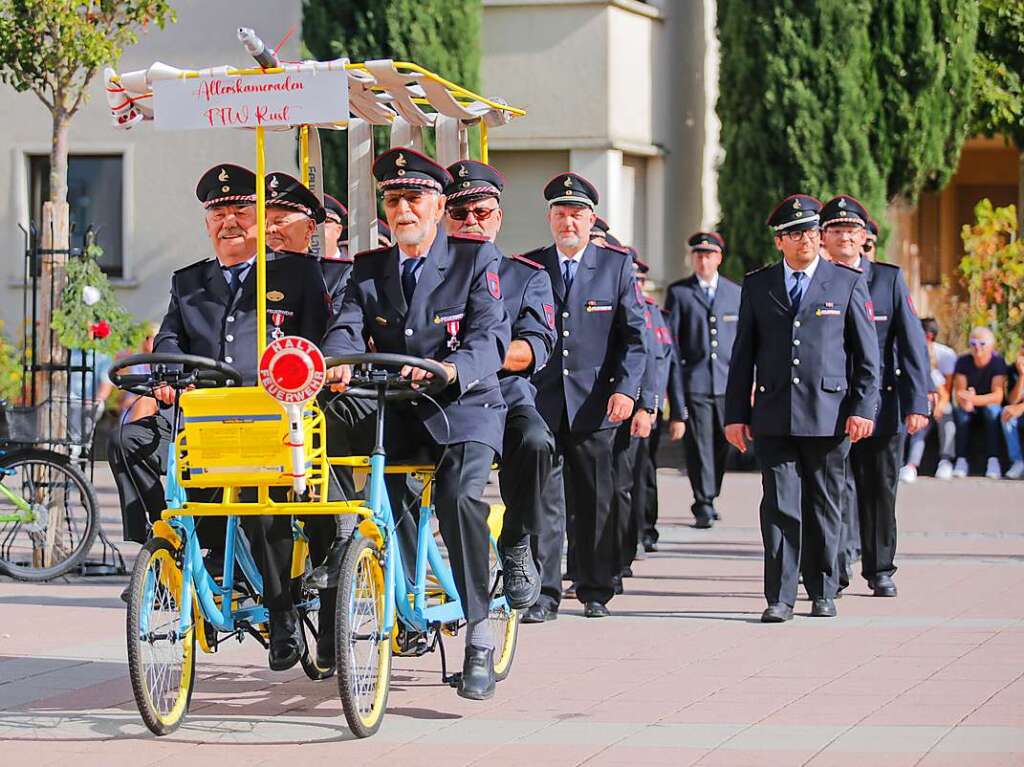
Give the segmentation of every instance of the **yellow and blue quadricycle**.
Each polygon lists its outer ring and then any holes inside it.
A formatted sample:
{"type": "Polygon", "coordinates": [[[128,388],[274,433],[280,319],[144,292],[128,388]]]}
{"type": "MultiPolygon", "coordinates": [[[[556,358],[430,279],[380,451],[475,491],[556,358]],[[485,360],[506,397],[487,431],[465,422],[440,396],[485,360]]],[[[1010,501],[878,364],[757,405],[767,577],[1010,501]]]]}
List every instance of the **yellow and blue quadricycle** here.
{"type": "MultiPolygon", "coordinates": [[[[392,146],[423,147],[424,131],[433,130],[438,161],[447,164],[466,158],[475,143],[486,162],[488,130],[525,113],[500,101],[481,97],[410,62],[337,60],[280,63],[250,30],[240,29],[239,38],[262,66],[251,70],[222,66],[188,71],[157,62],[146,69],[121,74],[106,70],[107,93],[115,127],[126,128],[151,120],[161,129],[253,129],[256,140],[258,386],[244,386],[242,375],[225,362],[186,354],[139,354],[120,361],[110,376],[120,387],[146,396],[162,385],[176,392],[173,416],[177,431],[169,451],[165,510],[135,562],[129,592],[127,651],[135,699],[145,724],[158,736],[175,730],[187,714],[196,676],[196,648],[213,653],[226,639],[252,637],[266,645],[268,613],[262,602],[262,578],[239,520],[246,516],[285,515],[293,518],[293,595],[306,632],[307,649],[301,664],[313,680],[335,676],[348,727],[360,738],[378,731],[387,704],[392,654],[419,654],[443,648],[443,637],[460,629],[464,617],[452,576],[433,534],[432,465],[388,465],[382,442],[388,402],[433,394],[447,381],[443,368],[432,360],[370,353],[326,360],[313,343],[293,336],[267,340],[264,148],[268,131],[298,133],[303,180],[322,198],[319,129],[348,131],[350,249],[355,252],[377,243],[376,204],[370,169],[375,152],[373,126],[389,126],[392,146]],[[328,456],[322,389],[327,367],[353,365],[353,381],[343,396],[374,399],[377,406],[376,445],[368,456],[328,456]],[[406,474],[422,484],[415,561],[403,561],[384,475],[406,474]],[[352,533],[330,569],[310,561],[301,519],[313,515],[348,517],[352,533]],[[318,668],[312,648],[317,637],[321,590],[327,582],[337,583],[335,669],[318,668]],[[223,570],[218,574],[206,568],[196,530],[197,517],[226,517],[223,570]],[[332,500],[332,471],[351,471],[362,488],[361,500],[332,500]],[[409,364],[434,374],[417,389],[398,372],[409,364]]],[[[509,673],[515,650],[519,620],[502,593],[496,542],[503,509],[497,504],[491,511],[491,625],[495,642],[495,671],[499,680],[509,673]]],[[[320,230],[311,251],[325,241],[320,230]]]]}

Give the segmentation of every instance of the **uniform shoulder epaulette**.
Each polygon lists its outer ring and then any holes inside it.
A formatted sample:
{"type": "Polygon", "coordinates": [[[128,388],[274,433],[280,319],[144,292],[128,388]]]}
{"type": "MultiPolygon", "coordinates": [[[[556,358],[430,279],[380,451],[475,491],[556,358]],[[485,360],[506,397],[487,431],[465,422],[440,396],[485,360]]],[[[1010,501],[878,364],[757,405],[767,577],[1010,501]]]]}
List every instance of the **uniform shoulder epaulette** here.
{"type": "Polygon", "coordinates": [[[899,265],[886,262],[872,261],[872,267],[884,267],[897,271],[901,270],[899,265]]]}
{"type": "Polygon", "coordinates": [[[353,260],[360,257],[365,256],[371,255],[390,250],[392,246],[382,246],[375,248],[366,250],[358,252],[353,256],[353,260]]]}
{"type": "Polygon", "coordinates": [[[174,275],[182,274],[194,269],[205,266],[215,259],[206,258],[178,269],[173,272],[174,275]]]}
{"type": "Polygon", "coordinates": [[[489,242],[489,239],[485,235],[476,233],[454,233],[447,236],[452,239],[463,240],[475,242],[489,242]]]}
{"type": "Polygon", "coordinates": [[[538,270],[544,269],[544,266],[536,261],[529,258],[522,254],[512,255],[512,259],[525,264],[538,270]]]}
{"type": "Polygon", "coordinates": [[[836,266],[852,272],[856,274],[864,274],[862,269],[850,266],[837,262],[833,262],[836,266]]]}
{"type": "Polygon", "coordinates": [[[337,258],[321,257],[320,260],[323,263],[354,263],[354,257],[341,257],[337,258]]]}
{"type": "Polygon", "coordinates": [[[766,264],[761,266],[746,273],[746,277],[752,276],[764,271],[774,264],[766,264]]]}
{"type": "Polygon", "coordinates": [[[626,255],[630,255],[629,249],[625,247],[617,246],[611,243],[606,243],[604,246],[598,246],[612,251],[626,255]]]}

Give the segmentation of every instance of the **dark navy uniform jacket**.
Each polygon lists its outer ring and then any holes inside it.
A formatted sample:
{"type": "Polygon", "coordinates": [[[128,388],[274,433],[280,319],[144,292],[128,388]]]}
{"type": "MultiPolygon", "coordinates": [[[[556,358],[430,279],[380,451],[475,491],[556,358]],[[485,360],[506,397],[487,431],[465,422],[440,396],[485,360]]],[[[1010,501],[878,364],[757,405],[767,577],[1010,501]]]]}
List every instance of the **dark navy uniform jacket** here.
{"type": "Polygon", "coordinates": [[[844,434],[846,418],[852,415],[874,420],[877,411],[879,371],[878,348],[867,285],[861,272],[820,259],[794,316],[785,283],[782,261],[748,274],[743,284],[738,329],[732,356],[726,395],[725,424],[741,423],[750,425],[755,436],[838,436],[844,434]],[[754,403],[751,407],[751,386],[756,384],[754,403]]]}
{"type": "Polygon", "coordinates": [[[346,254],[342,258],[336,259],[318,258],[325,284],[331,300],[332,314],[336,314],[340,309],[346,286],[355,260],[346,254]]]}
{"type": "MultiPolygon", "coordinates": [[[[241,373],[245,385],[255,385],[257,380],[256,265],[251,266],[236,296],[231,296],[228,284],[216,259],[206,259],[173,273],[170,304],[154,341],[154,351],[161,353],[184,353],[209,357],[229,363],[241,373]]],[[[276,331],[284,335],[297,335],[319,344],[325,331],[329,317],[329,307],[320,269],[314,260],[298,255],[279,255],[267,263],[267,329],[269,342],[276,331]]]]}
{"type": "Polygon", "coordinates": [[[551,362],[534,377],[537,409],[554,432],[559,431],[565,415],[572,431],[590,432],[619,426],[606,418],[608,400],[613,393],[625,394],[638,402],[646,363],[645,332],[642,303],[643,299],[634,280],[632,260],[627,251],[601,247],[590,242],[582,253],[571,289],[567,296],[555,244],[527,253],[527,257],[544,265],[551,279],[555,300],[557,338],[551,362]]]}
{"type": "Polygon", "coordinates": [[[644,310],[645,324],[648,330],[648,339],[647,362],[638,406],[653,411],[659,411],[663,402],[668,384],[671,362],[674,352],[674,346],[661,309],[653,299],[646,296],[644,310]]]}
{"type": "Polygon", "coordinates": [[[891,435],[898,432],[906,415],[913,413],[929,415],[930,366],[927,350],[927,342],[911,301],[906,284],[899,267],[862,258],[860,265],[866,279],[873,304],[875,328],[877,332],[880,360],[880,403],[874,434],[891,435]]]}
{"type": "Polygon", "coordinates": [[[534,356],[532,369],[519,373],[501,372],[499,376],[501,393],[509,409],[521,406],[535,406],[536,390],[529,378],[543,368],[548,361],[555,343],[555,318],[554,299],[549,276],[543,266],[522,256],[502,259],[499,270],[503,298],[511,326],[511,339],[527,341],[530,345],[534,356]]]}
{"type": "Polygon", "coordinates": [[[407,306],[401,286],[398,245],[357,254],[339,313],[334,317],[322,346],[325,356],[365,353],[371,340],[376,352],[404,354],[455,364],[458,379],[436,398],[444,410],[443,414],[426,399],[410,403],[433,439],[440,444],[475,441],[501,451],[506,410],[496,375],[502,367],[510,339],[510,327],[502,301],[499,272],[501,253],[491,242],[465,236],[446,236],[440,228],[420,270],[411,306],[407,306]]]}
{"type": "MultiPolygon", "coordinates": [[[[730,362],[738,325],[741,290],[737,284],[720,275],[713,302],[709,305],[695,274],[669,285],[666,295],[666,309],[669,313],[669,327],[677,345],[681,376],[672,383],[681,383],[685,392],[691,394],[720,396],[725,394],[730,362]]],[[[669,395],[673,412],[682,412],[684,408],[683,394],[675,385],[669,395]]]]}

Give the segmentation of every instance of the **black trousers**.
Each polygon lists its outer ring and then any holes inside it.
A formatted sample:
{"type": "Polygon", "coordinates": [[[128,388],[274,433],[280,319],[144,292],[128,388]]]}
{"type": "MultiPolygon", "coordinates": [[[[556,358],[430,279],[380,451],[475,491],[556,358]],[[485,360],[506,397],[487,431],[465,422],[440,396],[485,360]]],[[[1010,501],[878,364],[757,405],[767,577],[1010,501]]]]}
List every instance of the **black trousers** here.
{"type": "Polygon", "coordinates": [[[659,504],[657,482],[657,457],[663,432],[662,419],[659,413],[651,434],[647,441],[647,455],[642,463],[647,479],[642,483],[644,519],[642,537],[643,541],[657,542],[659,535],[656,527],[659,514],[659,504]]]}
{"type": "Polygon", "coordinates": [[[615,574],[619,574],[632,563],[636,549],[636,527],[633,502],[633,489],[636,482],[636,466],[639,453],[644,449],[643,440],[630,435],[631,418],[617,428],[614,449],[615,481],[614,497],[615,501],[614,512],[617,528],[617,535],[616,539],[618,562],[615,574]]]}
{"type": "Polygon", "coordinates": [[[849,574],[852,570],[853,563],[859,559],[861,555],[860,530],[857,491],[852,464],[852,451],[854,446],[851,445],[851,455],[847,461],[841,509],[842,516],[839,548],[837,564],[838,570],[838,582],[841,588],[846,588],[849,584],[849,574]]]}
{"type": "Polygon", "coordinates": [[[631,474],[624,477],[622,471],[616,472],[616,448],[628,447],[628,439],[624,446],[618,427],[589,432],[572,432],[565,422],[556,435],[556,461],[561,465],[566,508],[572,511],[567,515],[568,535],[573,554],[570,564],[577,581],[576,595],[580,602],[608,602],[614,594],[614,577],[619,571],[619,548],[615,510],[623,501],[623,485],[627,509],[631,474]]]}
{"type": "MultiPolygon", "coordinates": [[[[489,504],[482,500],[496,452],[490,447],[478,442],[464,442],[440,445],[433,441],[410,405],[388,405],[385,427],[385,449],[391,462],[429,462],[435,465],[433,501],[441,535],[447,549],[449,562],[466,620],[471,623],[485,619],[489,612],[490,587],[489,578],[489,504]]],[[[419,514],[420,486],[403,475],[388,475],[387,484],[407,578],[414,575],[419,514]]],[[[369,455],[375,440],[376,406],[372,401],[343,397],[338,399],[328,413],[328,430],[344,430],[346,434],[335,437],[345,441],[354,454],[369,455]]]]}
{"type": "MultiPolygon", "coordinates": [[[[108,450],[111,468],[120,497],[125,539],[143,543],[148,537],[147,522],[157,521],[165,508],[163,481],[167,467],[167,452],[172,436],[171,424],[162,416],[153,415],[125,425],[121,431],[114,430],[108,450]]],[[[285,610],[292,607],[291,582],[293,536],[290,515],[242,516],[241,526],[246,535],[255,561],[263,579],[263,601],[269,610],[285,610]]],[[[336,523],[333,516],[318,516],[304,518],[306,534],[310,539],[311,556],[315,565],[321,561],[335,538],[336,523]]],[[[225,519],[221,517],[196,518],[197,533],[202,547],[218,550],[223,548],[225,519]]],[[[189,499],[212,502],[219,496],[219,491],[189,490],[189,499]]],[[[284,488],[273,491],[283,499],[288,491],[284,488]]],[[[243,499],[251,495],[243,489],[243,499]]]]}
{"type": "Polygon", "coordinates": [[[694,516],[714,516],[714,500],[720,495],[729,447],[724,432],[724,397],[707,394],[687,394],[686,399],[688,418],[684,440],[687,471],[694,498],[692,509],[694,516]]]}
{"type": "Polygon", "coordinates": [[[757,443],[762,475],[763,495],[759,512],[764,550],[764,593],[768,603],[795,604],[800,573],[810,598],[834,598],[837,588],[837,565],[845,466],[850,447],[848,437],[778,437],[758,436],[757,443]]]}
{"type": "Polygon", "coordinates": [[[897,543],[896,500],[899,470],[902,466],[903,431],[894,434],[873,436],[851,446],[849,461],[856,487],[857,505],[860,527],[861,566],[862,574],[867,580],[879,575],[893,575],[897,569],[894,562],[897,543]]]}
{"type": "Polygon", "coordinates": [[[561,601],[562,589],[562,556],[567,530],[567,512],[564,481],[564,459],[558,448],[556,439],[554,458],[551,471],[541,497],[539,531],[531,536],[531,545],[535,562],[541,577],[541,593],[537,603],[551,609],[557,609],[561,601]]]}
{"type": "Polygon", "coordinates": [[[542,417],[533,405],[522,405],[514,408],[507,414],[499,476],[499,487],[505,507],[500,543],[504,546],[514,546],[524,535],[539,536],[548,534],[544,524],[546,516],[543,506],[544,492],[552,472],[555,449],[554,438],[542,417]]]}

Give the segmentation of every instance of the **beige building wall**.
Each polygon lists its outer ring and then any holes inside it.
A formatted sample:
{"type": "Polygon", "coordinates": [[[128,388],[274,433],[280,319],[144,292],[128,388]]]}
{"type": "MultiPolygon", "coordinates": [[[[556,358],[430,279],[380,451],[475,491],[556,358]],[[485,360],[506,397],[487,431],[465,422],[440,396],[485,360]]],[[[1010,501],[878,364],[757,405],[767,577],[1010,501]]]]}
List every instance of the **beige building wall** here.
{"type": "Polygon", "coordinates": [[[527,116],[491,133],[492,161],[508,178],[502,244],[537,246],[551,241],[546,225],[536,223],[535,209],[543,215],[542,186],[553,174],[565,170],[577,171],[595,183],[602,195],[598,210],[622,241],[636,246],[652,267],[653,282],[662,287],[687,271],[685,240],[695,230],[713,225],[718,217],[715,191],[718,150],[714,102],[717,97],[717,46],[714,39],[714,0],[657,0],[647,3],[625,0],[485,0],[482,33],[482,91],[528,109],[527,116]],[[530,216],[521,216],[516,206],[527,204],[530,216]],[[540,166],[550,173],[541,179],[540,166]]]}
{"type": "MultiPolygon", "coordinates": [[[[255,167],[254,133],[228,130],[181,132],[158,131],[149,123],[125,132],[112,127],[101,76],[92,84],[90,101],[73,120],[70,135],[71,154],[122,154],[124,276],[114,282],[121,300],[138,318],[159,320],[167,306],[170,272],[211,254],[203,223],[203,212],[193,192],[199,176],[214,163],[229,162],[255,167]]],[[[175,0],[178,22],[162,31],[154,27],[126,52],[115,68],[122,72],[143,68],[158,60],[182,68],[226,65],[251,66],[251,60],[236,39],[237,26],[253,26],[269,45],[274,45],[294,26],[301,26],[301,0],[248,0],[244,3],[210,2],[206,0],[175,0]]],[[[32,93],[18,94],[6,86],[0,86],[0,113],[7,117],[0,125],[0,185],[0,243],[5,251],[2,316],[10,332],[21,319],[23,237],[17,225],[28,226],[30,217],[28,155],[49,153],[50,115],[32,93]]],[[[268,141],[267,168],[295,172],[295,142],[289,134],[272,134],[268,141]]],[[[298,59],[297,36],[282,48],[282,59],[298,59]]]]}

